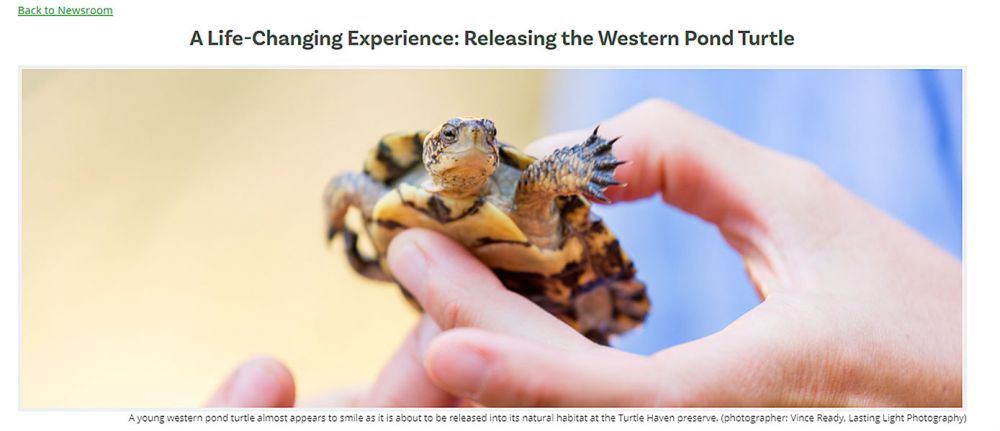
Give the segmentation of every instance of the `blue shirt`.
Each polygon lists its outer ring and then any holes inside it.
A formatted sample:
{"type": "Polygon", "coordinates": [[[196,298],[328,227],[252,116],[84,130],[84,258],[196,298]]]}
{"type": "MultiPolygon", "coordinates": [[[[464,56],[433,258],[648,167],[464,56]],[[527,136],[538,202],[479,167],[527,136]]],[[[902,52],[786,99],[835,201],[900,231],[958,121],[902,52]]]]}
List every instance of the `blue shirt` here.
{"type": "MultiPolygon", "coordinates": [[[[840,184],[916,230],[960,259],[962,250],[962,70],[613,70],[609,71],[563,71],[554,73],[546,109],[549,132],[588,128],[650,97],[667,99],[757,143],[814,162],[840,184]]],[[[619,338],[614,345],[628,351],[649,354],[670,346],[706,336],[723,328],[760,302],[743,268],[742,259],[727,245],[715,227],[671,207],[656,197],[641,201],[597,208],[637,265],[639,278],[648,284],[653,308],[644,327],[619,338]]]]}

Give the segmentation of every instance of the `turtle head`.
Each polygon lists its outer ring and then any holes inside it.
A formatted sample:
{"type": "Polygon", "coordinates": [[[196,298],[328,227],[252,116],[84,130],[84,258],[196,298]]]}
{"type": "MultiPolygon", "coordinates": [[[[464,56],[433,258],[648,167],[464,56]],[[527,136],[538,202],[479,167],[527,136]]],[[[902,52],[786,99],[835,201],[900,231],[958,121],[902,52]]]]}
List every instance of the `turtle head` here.
{"type": "Polygon", "coordinates": [[[430,132],[425,139],[423,150],[423,162],[435,185],[442,193],[459,197],[472,195],[480,192],[496,169],[499,157],[495,126],[490,119],[461,117],[449,120],[430,132]]]}

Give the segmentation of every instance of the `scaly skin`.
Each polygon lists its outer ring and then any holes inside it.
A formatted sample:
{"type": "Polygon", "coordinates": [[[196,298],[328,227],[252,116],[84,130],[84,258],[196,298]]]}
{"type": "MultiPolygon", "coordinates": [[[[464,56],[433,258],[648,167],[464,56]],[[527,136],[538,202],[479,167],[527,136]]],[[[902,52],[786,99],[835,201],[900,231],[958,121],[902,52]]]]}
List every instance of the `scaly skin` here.
{"type": "Polygon", "coordinates": [[[332,241],[338,233],[343,232],[348,259],[354,269],[366,277],[381,280],[392,280],[389,276],[383,271],[377,261],[367,259],[360,255],[357,248],[357,233],[347,228],[345,220],[348,209],[352,206],[360,210],[364,219],[368,222],[372,217],[372,210],[378,199],[388,191],[387,187],[364,174],[351,172],[338,175],[329,182],[325,190],[323,199],[327,218],[327,238],[328,242],[332,241]]]}
{"type": "Polygon", "coordinates": [[[454,118],[443,124],[429,134],[425,140],[423,148],[423,162],[432,179],[431,191],[457,198],[480,195],[484,193],[486,184],[495,171],[499,160],[499,147],[495,137],[497,132],[491,120],[486,119],[464,118],[454,118]]]}
{"type": "MultiPolygon", "coordinates": [[[[555,202],[555,197],[581,194],[598,201],[607,202],[604,192],[607,187],[621,184],[613,179],[615,169],[624,162],[615,158],[610,149],[618,138],[607,140],[600,136],[596,127],[590,137],[581,144],[557,150],[548,156],[534,162],[523,172],[518,183],[512,217],[534,244],[544,248],[555,248],[560,244],[559,214],[555,202]]],[[[433,181],[428,189],[451,197],[460,198],[485,194],[489,177],[495,172],[498,156],[495,126],[489,119],[454,118],[429,133],[423,147],[423,162],[433,181]]]]}
{"type": "Polygon", "coordinates": [[[609,186],[621,184],[613,179],[615,169],[626,162],[616,159],[611,152],[611,148],[618,138],[607,140],[597,135],[599,129],[595,128],[592,134],[581,144],[559,149],[532,164],[523,172],[518,183],[515,199],[515,218],[523,230],[537,245],[548,247],[557,246],[559,242],[559,215],[554,201],[554,197],[581,194],[598,201],[608,202],[603,191],[609,186]]]}

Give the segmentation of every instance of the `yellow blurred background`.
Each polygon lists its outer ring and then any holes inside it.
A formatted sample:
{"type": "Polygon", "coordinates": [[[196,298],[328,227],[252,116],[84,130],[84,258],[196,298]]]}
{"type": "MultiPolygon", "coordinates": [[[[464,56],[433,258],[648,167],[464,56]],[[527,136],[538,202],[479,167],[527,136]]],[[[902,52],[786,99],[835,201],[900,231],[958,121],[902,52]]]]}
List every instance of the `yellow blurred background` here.
{"type": "Polygon", "coordinates": [[[359,169],[365,152],[386,132],[428,129],[455,115],[489,116],[497,123],[502,140],[520,145],[538,137],[545,72],[512,70],[490,71],[165,70],[23,70],[22,75],[22,408],[185,407],[201,405],[234,367],[249,357],[268,353],[287,363],[296,379],[300,401],[338,388],[371,381],[417,318],[393,285],[366,281],[350,270],[339,241],[326,247],[320,198],[326,182],[334,173],[359,169]]]}

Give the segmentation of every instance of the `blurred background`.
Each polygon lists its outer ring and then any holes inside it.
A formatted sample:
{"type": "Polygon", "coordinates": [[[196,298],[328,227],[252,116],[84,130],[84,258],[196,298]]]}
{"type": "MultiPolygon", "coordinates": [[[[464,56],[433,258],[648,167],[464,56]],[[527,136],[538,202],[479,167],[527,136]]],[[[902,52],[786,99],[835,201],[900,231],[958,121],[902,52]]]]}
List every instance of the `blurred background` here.
{"type": "MultiPolygon", "coordinates": [[[[296,70],[23,70],[22,75],[22,284],[21,407],[187,407],[201,405],[234,367],[253,355],[270,354],[285,362],[295,376],[300,401],[342,387],[371,381],[417,319],[394,285],[370,282],[352,272],[337,241],[331,249],[325,245],[320,197],[327,180],[336,173],[359,169],[365,153],[384,133],[428,129],[457,114],[493,118],[503,141],[522,146],[550,132],[591,127],[649,97],[668,99],[758,143],[816,163],[841,184],[962,258],[962,70],[396,70],[356,71],[296,70]]],[[[636,262],[640,278],[649,284],[653,308],[645,326],[614,341],[617,348],[647,354],[718,331],[760,302],[737,256],[713,227],[653,199],[596,208],[636,262]]]]}

